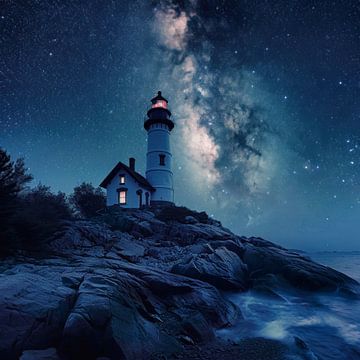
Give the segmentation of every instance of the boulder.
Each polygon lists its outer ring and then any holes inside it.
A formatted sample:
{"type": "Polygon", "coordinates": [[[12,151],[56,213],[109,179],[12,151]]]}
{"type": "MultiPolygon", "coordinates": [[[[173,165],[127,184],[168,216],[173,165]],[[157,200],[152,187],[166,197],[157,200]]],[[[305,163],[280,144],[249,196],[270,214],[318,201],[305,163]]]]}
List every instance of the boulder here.
{"type": "Polygon", "coordinates": [[[152,228],[150,222],[146,221],[139,221],[141,222],[134,223],[133,228],[132,226],[131,233],[132,235],[137,234],[138,236],[147,237],[151,236],[154,233],[152,228]]]}
{"type": "Polygon", "coordinates": [[[359,284],[354,280],[344,274],[323,265],[313,262],[309,258],[288,250],[275,246],[258,246],[251,243],[245,244],[244,261],[247,264],[251,279],[255,282],[260,279],[269,274],[275,275],[276,280],[272,283],[277,282],[277,287],[283,280],[287,283],[298,289],[310,291],[338,291],[341,293],[356,296],[359,292],[359,284]]]}
{"type": "Polygon", "coordinates": [[[194,217],[189,215],[185,217],[184,222],[186,224],[194,224],[198,223],[198,220],[194,217]]]}
{"type": "Polygon", "coordinates": [[[241,242],[237,242],[232,240],[217,240],[209,242],[209,245],[214,249],[216,249],[220,247],[224,247],[230,251],[235,252],[233,253],[237,254],[241,259],[245,251],[245,247],[244,246],[241,242]]]}
{"type": "Polygon", "coordinates": [[[218,247],[213,253],[196,255],[184,262],[181,262],[173,266],[171,270],[173,273],[183,275],[201,280],[209,283],[223,290],[245,290],[248,285],[246,265],[242,262],[238,255],[224,247],[218,247]]]}
{"type": "Polygon", "coordinates": [[[241,238],[243,242],[247,242],[258,247],[269,247],[281,249],[285,250],[284,248],[274,243],[259,237],[255,237],[245,238],[243,237],[241,238]]]}
{"type": "Polygon", "coordinates": [[[126,234],[118,234],[118,235],[112,246],[111,250],[112,254],[114,252],[121,257],[130,260],[134,260],[138,257],[143,257],[145,254],[145,247],[136,242],[136,239],[130,235],[126,234]]]}
{"type": "Polygon", "coordinates": [[[99,224],[88,221],[82,220],[80,221],[67,222],[65,229],[61,234],[56,234],[50,245],[53,250],[62,253],[69,253],[73,254],[75,252],[81,253],[86,252],[96,245],[105,248],[111,244],[114,237],[114,233],[109,228],[106,224],[99,224]]]}
{"type": "Polygon", "coordinates": [[[193,316],[189,316],[182,322],[182,326],[188,336],[196,343],[201,343],[208,342],[214,339],[215,335],[213,329],[209,324],[202,314],[198,313],[194,313],[193,316]]]}
{"type": "Polygon", "coordinates": [[[74,302],[76,293],[73,289],[63,286],[61,279],[57,274],[48,269],[46,276],[43,274],[39,275],[35,266],[30,266],[25,270],[24,266],[22,272],[15,271],[14,273],[0,274],[0,359],[14,359],[18,358],[24,349],[48,348],[56,345],[59,340],[65,322],[74,302]]]}
{"type": "Polygon", "coordinates": [[[169,226],[166,236],[176,242],[182,246],[188,246],[200,241],[221,240],[230,239],[234,237],[231,233],[220,227],[213,225],[199,223],[197,224],[184,224],[176,223],[169,226]]]}

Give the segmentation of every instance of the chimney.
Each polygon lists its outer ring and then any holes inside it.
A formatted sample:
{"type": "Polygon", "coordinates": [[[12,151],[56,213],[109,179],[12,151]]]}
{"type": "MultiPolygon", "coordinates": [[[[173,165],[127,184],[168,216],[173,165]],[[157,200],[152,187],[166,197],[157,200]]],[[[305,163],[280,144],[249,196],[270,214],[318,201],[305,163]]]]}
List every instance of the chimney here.
{"type": "Polygon", "coordinates": [[[131,170],[135,171],[135,158],[131,158],[133,157],[129,158],[129,166],[131,170]]]}

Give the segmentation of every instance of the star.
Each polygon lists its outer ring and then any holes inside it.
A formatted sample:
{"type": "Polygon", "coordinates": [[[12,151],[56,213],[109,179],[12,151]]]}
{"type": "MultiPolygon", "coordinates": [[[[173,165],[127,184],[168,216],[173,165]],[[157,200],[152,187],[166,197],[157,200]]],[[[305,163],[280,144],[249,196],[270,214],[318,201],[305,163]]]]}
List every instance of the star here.
{"type": "Polygon", "coordinates": [[[134,155],[139,169],[146,169],[147,140],[143,125],[152,96],[160,89],[168,100],[175,126],[171,135],[175,196],[182,205],[212,214],[240,235],[244,230],[281,241],[285,246],[309,248],[326,243],[328,238],[346,239],[346,243],[334,241],[334,248],[360,248],[351,235],[357,231],[360,214],[359,198],[360,90],[358,78],[360,43],[357,37],[359,22],[354,1],[308,4],[304,2],[281,2],[281,6],[269,6],[267,1],[251,2],[218,2],[212,6],[200,1],[103,2],[101,9],[86,2],[73,6],[68,1],[56,6],[45,0],[38,12],[36,2],[26,2],[16,12],[12,1],[5,1],[0,15],[3,24],[1,90],[4,105],[0,109],[1,143],[14,156],[22,155],[38,181],[69,194],[78,181],[100,182],[109,167],[134,155]],[[321,228],[325,219],[343,219],[347,226],[332,231],[321,228]],[[24,15],[36,13],[36,18],[24,26],[24,15]],[[258,226],[246,227],[248,213],[258,226]],[[350,204],[354,204],[352,219],[348,213],[350,204]],[[279,231],[285,216],[288,226],[279,231]],[[313,225],[304,231],[303,223],[313,225]],[[284,199],[288,199],[284,215],[284,199]]]}

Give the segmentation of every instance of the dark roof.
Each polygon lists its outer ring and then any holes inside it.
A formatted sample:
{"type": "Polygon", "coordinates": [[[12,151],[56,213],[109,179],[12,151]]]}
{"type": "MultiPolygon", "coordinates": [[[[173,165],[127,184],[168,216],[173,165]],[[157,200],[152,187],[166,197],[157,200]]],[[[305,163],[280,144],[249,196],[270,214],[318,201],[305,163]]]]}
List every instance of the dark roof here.
{"type": "Polygon", "coordinates": [[[155,97],[151,99],[151,101],[153,104],[156,103],[157,100],[162,100],[166,101],[167,104],[168,102],[168,100],[163,97],[161,91],[158,91],[157,96],[155,96],[155,97]]]}
{"type": "Polygon", "coordinates": [[[126,172],[137,182],[143,187],[151,191],[155,191],[155,190],[147,180],[140,174],[134,170],[133,170],[128,166],[121,162],[118,162],[118,163],[110,172],[102,182],[101,182],[100,186],[104,188],[108,187],[107,186],[120,170],[124,170],[126,172]]]}

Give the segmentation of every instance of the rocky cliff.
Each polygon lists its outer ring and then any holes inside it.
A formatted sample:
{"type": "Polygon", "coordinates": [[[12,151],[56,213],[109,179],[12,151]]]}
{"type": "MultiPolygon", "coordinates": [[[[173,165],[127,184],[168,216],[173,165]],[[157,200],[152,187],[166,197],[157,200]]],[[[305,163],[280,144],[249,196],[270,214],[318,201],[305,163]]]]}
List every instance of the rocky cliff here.
{"type": "MultiPolygon", "coordinates": [[[[251,290],[269,298],[280,298],[283,289],[296,291],[305,295],[314,292],[335,292],[339,295],[354,298],[359,297],[359,284],[347,276],[329,268],[315,263],[306,257],[262,239],[237,236],[203,213],[193,212],[184,208],[163,208],[148,210],[128,210],[112,207],[91,221],[78,220],[67,223],[64,230],[54,236],[42,254],[24,254],[5,259],[0,265],[0,359],[94,359],[104,357],[112,359],[142,359],[181,358],[184,350],[202,344],[210,344],[216,341],[215,330],[233,326],[242,316],[241,310],[226,297],[227,292],[243,292],[251,290]]],[[[209,354],[207,358],[238,358],[225,355],[221,357],[209,354]]]]}

